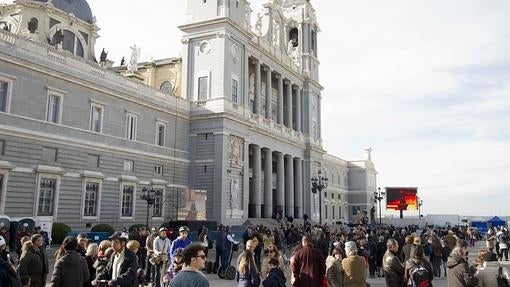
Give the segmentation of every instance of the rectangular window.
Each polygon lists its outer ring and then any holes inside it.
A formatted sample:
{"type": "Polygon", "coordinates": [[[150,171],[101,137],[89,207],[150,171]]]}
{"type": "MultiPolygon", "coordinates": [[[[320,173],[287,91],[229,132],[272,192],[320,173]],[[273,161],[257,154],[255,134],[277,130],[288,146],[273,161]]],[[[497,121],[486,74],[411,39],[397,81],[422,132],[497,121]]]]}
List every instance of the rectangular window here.
{"type": "Polygon", "coordinates": [[[0,140],[0,155],[5,155],[5,142],[4,140],[0,140]]]}
{"type": "Polygon", "coordinates": [[[332,192],[331,197],[333,200],[334,198],[334,194],[332,192]]]}
{"type": "Polygon", "coordinates": [[[62,99],[63,99],[62,95],[58,95],[53,93],[49,93],[48,97],[47,110],[47,121],[52,123],[59,124],[61,123],[62,105],[62,99]]]}
{"type": "Polygon", "coordinates": [[[7,112],[7,108],[9,91],[8,89],[9,87],[9,83],[4,81],[1,81],[0,79],[0,112],[7,112]]]}
{"type": "Polygon", "coordinates": [[[341,199],[341,195],[339,193],[338,195],[338,199],[340,200],[341,199]]]}
{"type": "Polygon", "coordinates": [[[129,172],[134,172],[134,161],[130,160],[124,160],[124,171],[129,172]]]}
{"type": "Polygon", "coordinates": [[[338,215],[340,219],[342,218],[341,207],[340,205],[338,208],[338,215]]]}
{"type": "Polygon", "coordinates": [[[87,167],[90,168],[99,168],[100,166],[100,156],[98,155],[88,154],[87,157],[87,167]]]}
{"type": "Polygon", "coordinates": [[[56,191],[56,186],[57,180],[48,178],[41,178],[39,188],[40,188],[39,192],[38,211],[38,216],[52,216],[54,212],[53,207],[54,209],[54,198],[56,191]]]}
{"type": "Polygon", "coordinates": [[[84,211],[83,215],[86,216],[97,216],[97,209],[99,192],[100,184],[97,182],[86,182],[85,185],[84,207],[84,211]]]}
{"type": "Polygon", "coordinates": [[[317,133],[317,123],[314,119],[313,121],[312,124],[312,137],[316,139],[318,138],[317,133]]]}
{"type": "Polygon", "coordinates": [[[103,114],[103,110],[104,110],[103,106],[95,104],[91,104],[90,119],[90,125],[89,129],[94,132],[100,133],[102,132],[103,114]]]}
{"type": "Polygon", "coordinates": [[[328,219],[328,206],[329,205],[325,204],[325,219],[328,219]]]}
{"type": "Polygon", "coordinates": [[[43,147],[42,152],[42,160],[46,162],[50,162],[52,163],[57,161],[57,149],[53,148],[45,147],[43,147]]]}
{"type": "Polygon", "coordinates": [[[335,208],[336,207],[332,206],[332,219],[335,219],[335,208]]]}
{"type": "Polygon", "coordinates": [[[159,188],[155,188],[154,191],[154,200],[153,213],[153,217],[162,217],[163,199],[163,189],[159,188]]]}
{"type": "Polygon", "coordinates": [[[157,175],[162,176],[163,174],[163,166],[161,165],[155,165],[154,168],[154,174],[157,175]]]}
{"type": "Polygon", "coordinates": [[[156,144],[159,146],[164,146],[165,144],[165,137],[166,125],[162,123],[157,123],[156,138],[156,144]]]}
{"type": "Polygon", "coordinates": [[[133,215],[134,192],[134,186],[132,185],[124,185],[123,187],[122,194],[121,213],[121,217],[132,217],[133,215]]]}
{"type": "Polygon", "coordinates": [[[205,77],[199,77],[198,80],[198,100],[206,100],[208,97],[208,76],[203,76],[205,77]]]}
{"type": "Polygon", "coordinates": [[[237,103],[238,103],[238,81],[236,79],[232,79],[232,102],[237,103]]]}
{"type": "Polygon", "coordinates": [[[137,116],[133,114],[129,113],[127,114],[126,133],[126,137],[127,139],[132,141],[136,141],[137,129],[137,116]]]}

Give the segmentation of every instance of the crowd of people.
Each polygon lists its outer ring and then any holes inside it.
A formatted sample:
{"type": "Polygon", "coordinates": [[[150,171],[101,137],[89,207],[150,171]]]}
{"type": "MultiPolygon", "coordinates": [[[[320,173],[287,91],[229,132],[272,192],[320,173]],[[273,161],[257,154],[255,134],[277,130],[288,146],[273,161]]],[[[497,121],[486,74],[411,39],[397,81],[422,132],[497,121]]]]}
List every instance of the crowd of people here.
{"type": "Polygon", "coordinates": [[[500,265],[499,261],[508,260],[508,231],[505,227],[489,229],[485,239],[487,248],[480,250],[473,262],[468,262],[468,250],[482,236],[473,229],[456,227],[417,229],[417,225],[403,228],[385,225],[329,226],[280,222],[274,229],[262,225],[246,227],[239,242],[228,226],[220,225],[213,239],[205,227],[198,231],[198,239],[194,242],[189,238],[190,230],[187,226],[180,226],[177,238],[165,227],[148,229],[140,228],[129,234],[125,231],[116,232],[106,240],[96,244],[84,234],[66,237],[54,254],[48,255],[46,251],[47,241],[39,229],[33,235],[27,234],[19,238],[19,258],[12,258],[6,239],[0,234],[0,286],[46,286],[47,280],[51,286],[63,287],[70,286],[137,286],[208,287],[209,283],[205,275],[209,251],[214,248],[216,256],[208,271],[218,273],[224,272],[234,263],[236,284],[240,287],[282,287],[290,285],[297,287],[316,287],[367,286],[367,277],[384,277],[387,286],[432,286],[434,280],[443,277],[447,278],[448,286],[502,286],[502,281],[510,283],[510,271],[500,265]],[[48,256],[54,256],[53,272],[49,275],[48,256]],[[239,247],[244,247],[238,252],[236,260],[231,259],[239,247]]]}

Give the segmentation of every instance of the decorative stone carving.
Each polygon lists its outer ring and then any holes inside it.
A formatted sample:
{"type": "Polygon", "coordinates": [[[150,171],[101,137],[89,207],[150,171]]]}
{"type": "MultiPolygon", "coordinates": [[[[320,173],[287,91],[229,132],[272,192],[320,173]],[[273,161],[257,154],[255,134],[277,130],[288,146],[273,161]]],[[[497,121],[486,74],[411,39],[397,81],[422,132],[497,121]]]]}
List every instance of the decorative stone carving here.
{"type": "Polygon", "coordinates": [[[255,33],[260,36],[261,34],[262,36],[262,21],[263,17],[259,11],[257,14],[257,20],[255,24],[255,33]]]}
{"type": "Polygon", "coordinates": [[[131,51],[131,55],[130,60],[128,64],[128,71],[133,72],[133,73],[138,71],[138,62],[140,55],[140,51],[141,53],[140,47],[137,47],[136,44],[131,47],[130,46],[131,51]]]}
{"type": "Polygon", "coordinates": [[[232,44],[231,51],[231,53],[233,60],[234,63],[238,63],[240,55],[240,50],[238,45],[236,44],[232,44]]]}
{"type": "Polygon", "coordinates": [[[231,208],[232,210],[237,209],[239,209],[238,202],[239,204],[239,183],[238,179],[231,179],[230,182],[230,201],[231,208]]]}
{"type": "Polygon", "coordinates": [[[207,54],[209,53],[211,49],[211,45],[209,41],[202,41],[199,45],[198,49],[200,54],[207,54]]]}
{"type": "Polygon", "coordinates": [[[248,1],[246,1],[245,8],[245,28],[248,30],[252,29],[251,28],[251,23],[250,18],[251,20],[251,14],[252,10],[250,6],[252,4],[248,1]]]}
{"type": "Polygon", "coordinates": [[[274,47],[279,47],[280,45],[280,22],[276,19],[275,18],[273,25],[273,36],[272,43],[274,47]]]}
{"type": "Polygon", "coordinates": [[[230,135],[229,138],[229,148],[228,159],[231,167],[232,166],[241,166],[244,161],[244,139],[243,139],[239,137],[230,135]]]}

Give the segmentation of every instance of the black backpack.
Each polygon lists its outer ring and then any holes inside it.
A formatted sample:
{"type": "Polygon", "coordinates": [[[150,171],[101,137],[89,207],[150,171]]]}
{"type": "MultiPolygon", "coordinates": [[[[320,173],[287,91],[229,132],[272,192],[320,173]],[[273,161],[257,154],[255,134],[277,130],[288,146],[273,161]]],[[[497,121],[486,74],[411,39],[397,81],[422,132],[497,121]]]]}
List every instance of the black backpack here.
{"type": "Polygon", "coordinates": [[[431,286],[429,276],[429,271],[423,266],[419,264],[417,264],[417,268],[416,266],[411,272],[412,284],[413,287],[427,287],[431,286]]]}

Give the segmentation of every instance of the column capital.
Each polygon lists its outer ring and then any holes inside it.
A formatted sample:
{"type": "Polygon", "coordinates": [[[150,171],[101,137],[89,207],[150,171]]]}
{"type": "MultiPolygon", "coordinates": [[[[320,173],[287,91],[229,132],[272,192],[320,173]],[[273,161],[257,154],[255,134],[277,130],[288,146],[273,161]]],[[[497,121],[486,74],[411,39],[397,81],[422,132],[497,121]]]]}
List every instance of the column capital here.
{"type": "Polygon", "coordinates": [[[284,83],[288,85],[292,83],[291,82],[289,79],[284,79],[284,83]]]}
{"type": "Polygon", "coordinates": [[[281,79],[282,78],[281,74],[277,73],[275,73],[275,78],[277,79],[281,79]]]}
{"type": "Polygon", "coordinates": [[[293,84],[292,86],[294,90],[299,90],[300,88],[300,86],[296,84],[293,84]]]}
{"type": "Polygon", "coordinates": [[[266,65],[262,65],[262,68],[265,72],[270,71],[271,71],[271,70],[270,66],[266,65]]]}
{"type": "Polygon", "coordinates": [[[260,64],[260,61],[257,59],[252,57],[251,60],[252,64],[260,64]]]}

